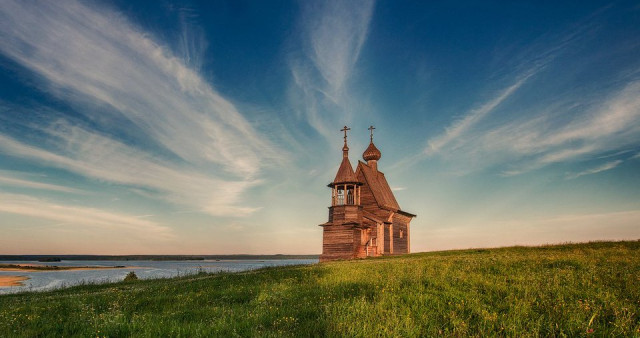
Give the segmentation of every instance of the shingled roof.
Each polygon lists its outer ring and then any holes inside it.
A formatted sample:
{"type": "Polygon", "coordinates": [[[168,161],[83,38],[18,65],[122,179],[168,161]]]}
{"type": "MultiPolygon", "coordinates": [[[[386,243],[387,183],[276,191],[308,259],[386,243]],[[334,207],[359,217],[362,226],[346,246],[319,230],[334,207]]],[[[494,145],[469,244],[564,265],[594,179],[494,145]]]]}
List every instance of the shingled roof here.
{"type": "Polygon", "coordinates": [[[383,173],[373,169],[365,163],[358,161],[358,166],[356,171],[361,170],[366,181],[365,184],[370,188],[379,207],[394,211],[399,211],[400,208],[383,173]]]}
{"type": "Polygon", "coordinates": [[[358,181],[348,157],[343,157],[343,159],[335,178],[332,184],[349,183],[354,183],[358,182],[358,181]]]}

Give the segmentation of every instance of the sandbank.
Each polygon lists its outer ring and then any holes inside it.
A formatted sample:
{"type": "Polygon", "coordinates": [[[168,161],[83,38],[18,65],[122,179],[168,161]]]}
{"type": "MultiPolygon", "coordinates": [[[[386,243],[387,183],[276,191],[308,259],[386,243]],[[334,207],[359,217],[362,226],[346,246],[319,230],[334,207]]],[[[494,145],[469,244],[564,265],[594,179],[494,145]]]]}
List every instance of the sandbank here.
{"type": "Polygon", "coordinates": [[[22,282],[29,279],[29,277],[23,276],[10,276],[0,275],[0,287],[21,286],[24,284],[22,282]]]}

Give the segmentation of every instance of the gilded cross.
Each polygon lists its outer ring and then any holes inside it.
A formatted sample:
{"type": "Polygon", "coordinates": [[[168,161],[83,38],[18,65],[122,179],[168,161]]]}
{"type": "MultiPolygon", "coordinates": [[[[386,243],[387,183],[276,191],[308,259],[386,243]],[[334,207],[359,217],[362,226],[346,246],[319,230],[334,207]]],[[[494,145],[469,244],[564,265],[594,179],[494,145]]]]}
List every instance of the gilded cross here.
{"type": "Polygon", "coordinates": [[[370,140],[372,143],[373,135],[373,130],[376,129],[375,127],[371,126],[367,129],[370,130],[370,140]]]}
{"type": "Polygon", "coordinates": [[[347,143],[347,131],[352,129],[350,128],[347,127],[347,126],[343,126],[345,127],[339,131],[341,131],[345,132],[344,133],[344,142],[346,146],[347,143]]]}

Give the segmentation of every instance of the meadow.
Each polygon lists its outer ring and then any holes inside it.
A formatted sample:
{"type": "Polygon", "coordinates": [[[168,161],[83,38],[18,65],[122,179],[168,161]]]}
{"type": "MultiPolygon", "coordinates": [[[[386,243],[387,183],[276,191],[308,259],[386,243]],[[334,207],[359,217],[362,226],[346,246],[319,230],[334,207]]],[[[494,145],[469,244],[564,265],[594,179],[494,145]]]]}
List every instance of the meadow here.
{"type": "Polygon", "coordinates": [[[536,247],[517,247],[420,253],[403,256],[325,263],[308,266],[278,267],[240,273],[199,274],[170,279],[146,280],[98,285],[86,285],[39,293],[25,293],[0,296],[0,336],[226,336],[477,336],[496,335],[519,336],[640,336],[640,241],[599,242],[536,247]]]}

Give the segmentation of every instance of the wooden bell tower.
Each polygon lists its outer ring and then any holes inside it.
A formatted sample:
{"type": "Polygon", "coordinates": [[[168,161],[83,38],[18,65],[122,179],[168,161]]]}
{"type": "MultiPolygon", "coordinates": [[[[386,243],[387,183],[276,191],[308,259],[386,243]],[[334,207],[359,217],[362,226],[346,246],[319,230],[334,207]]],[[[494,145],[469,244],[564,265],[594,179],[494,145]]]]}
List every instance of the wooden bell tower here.
{"type": "Polygon", "coordinates": [[[341,130],[344,134],[344,144],[342,149],[343,155],[342,161],[334,180],[328,186],[332,191],[331,205],[329,208],[329,220],[324,227],[323,232],[323,253],[321,260],[343,259],[353,258],[354,248],[354,230],[357,230],[358,224],[358,220],[362,218],[362,208],[360,205],[360,190],[362,183],[358,181],[348,157],[347,132],[351,129],[345,126],[341,130]]]}

